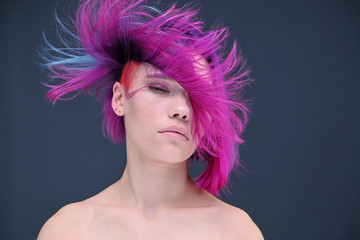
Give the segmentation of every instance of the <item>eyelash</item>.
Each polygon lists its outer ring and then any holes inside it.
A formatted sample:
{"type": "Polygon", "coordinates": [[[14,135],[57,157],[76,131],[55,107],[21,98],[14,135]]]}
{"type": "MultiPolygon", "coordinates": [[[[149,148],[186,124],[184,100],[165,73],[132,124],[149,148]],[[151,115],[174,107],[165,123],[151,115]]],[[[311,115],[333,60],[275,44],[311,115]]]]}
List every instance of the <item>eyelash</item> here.
{"type": "Polygon", "coordinates": [[[170,92],[166,90],[159,87],[149,86],[149,88],[155,91],[167,93],[168,93],[170,92]]]}

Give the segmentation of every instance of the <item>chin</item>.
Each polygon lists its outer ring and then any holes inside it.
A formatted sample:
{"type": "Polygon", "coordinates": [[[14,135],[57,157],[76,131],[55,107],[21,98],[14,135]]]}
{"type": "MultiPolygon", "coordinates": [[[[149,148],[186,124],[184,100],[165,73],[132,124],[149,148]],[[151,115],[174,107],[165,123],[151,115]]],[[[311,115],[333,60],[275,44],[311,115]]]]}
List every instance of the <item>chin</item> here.
{"type": "Polygon", "coordinates": [[[170,163],[181,163],[188,160],[187,159],[192,155],[187,154],[185,155],[183,151],[179,150],[175,151],[170,151],[169,149],[167,150],[160,151],[164,154],[157,154],[153,157],[163,162],[170,163]]]}
{"type": "Polygon", "coordinates": [[[170,154],[169,156],[162,156],[158,158],[161,159],[162,162],[171,163],[175,164],[185,162],[183,161],[187,161],[188,158],[180,156],[174,156],[174,154],[170,154]]]}

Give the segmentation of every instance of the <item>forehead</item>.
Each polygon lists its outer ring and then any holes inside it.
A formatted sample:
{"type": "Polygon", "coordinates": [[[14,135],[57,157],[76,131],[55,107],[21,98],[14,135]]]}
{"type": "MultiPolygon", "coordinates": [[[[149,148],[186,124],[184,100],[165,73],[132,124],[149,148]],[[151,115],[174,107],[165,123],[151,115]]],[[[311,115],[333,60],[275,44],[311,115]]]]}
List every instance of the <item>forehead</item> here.
{"type": "Polygon", "coordinates": [[[176,84],[180,85],[175,80],[171,78],[166,75],[161,71],[151,64],[147,63],[141,63],[139,64],[138,64],[135,71],[131,78],[131,85],[134,87],[139,87],[144,84],[149,83],[149,80],[153,80],[160,81],[168,83],[176,84]]]}
{"type": "MultiPolygon", "coordinates": [[[[153,80],[162,81],[171,84],[179,85],[181,87],[177,81],[171,78],[166,75],[160,70],[153,65],[149,63],[144,62],[142,63],[138,63],[134,64],[134,62],[130,63],[127,70],[127,76],[126,78],[130,81],[127,81],[132,88],[136,88],[148,83],[150,79],[153,80]]],[[[207,61],[203,57],[199,55],[193,55],[192,61],[194,68],[195,73],[212,85],[212,81],[209,75],[209,65],[207,61]]]]}
{"type": "Polygon", "coordinates": [[[195,72],[201,76],[207,76],[209,73],[210,68],[208,63],[206,59],[200,55],[196,55],[194,58],[194,62],[193,63],[195,70],[195,72]]]}

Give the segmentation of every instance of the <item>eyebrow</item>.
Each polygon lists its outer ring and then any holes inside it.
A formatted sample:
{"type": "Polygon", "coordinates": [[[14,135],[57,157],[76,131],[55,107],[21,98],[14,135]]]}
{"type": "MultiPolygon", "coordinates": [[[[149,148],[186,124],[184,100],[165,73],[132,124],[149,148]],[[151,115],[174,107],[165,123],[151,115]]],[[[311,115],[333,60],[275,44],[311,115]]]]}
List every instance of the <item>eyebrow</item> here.
{"type": "MultiPolygon", "coordinates": [[[[163,81],[163,80],[173,83],[171,84],[177,83],[177,81],[164,74],[162,72],[156,73],[147,74],[147,78],[144,79],[151,79],[157,81],[163,81]]],[[[181,90],[181,91],[187,94],[186,90],[184,89],[181,90]]]]}
{"type": "Polygon", "coordinates": [[[176,82],[175,80],[166,75],[162,73],[154,73],[156,74],[151,74],[147,75],[147,79],[152,80],[162,81],[166,81],[170,83],[172,83],[176,82]]]}
{"type": "Polygon", "coordinates": [[[151,73],[146,75],[150,78],[160,78],[166,80],[174,80],[172,79],[166,75],[160,72],[161,73],[151,73]]]}

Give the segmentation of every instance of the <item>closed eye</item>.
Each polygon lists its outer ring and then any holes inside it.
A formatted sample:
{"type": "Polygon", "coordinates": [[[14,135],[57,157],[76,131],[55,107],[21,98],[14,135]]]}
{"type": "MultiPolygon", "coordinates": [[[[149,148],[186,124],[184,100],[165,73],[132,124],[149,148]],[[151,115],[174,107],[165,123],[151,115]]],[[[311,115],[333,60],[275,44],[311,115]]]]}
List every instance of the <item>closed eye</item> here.
{"type": "Polygon", "coordinates": [[[149,89],[151,89],[155,91],[164,92],[168,93],[170,92],[164,89],[159,87],[149,86],[149,89]]]}

